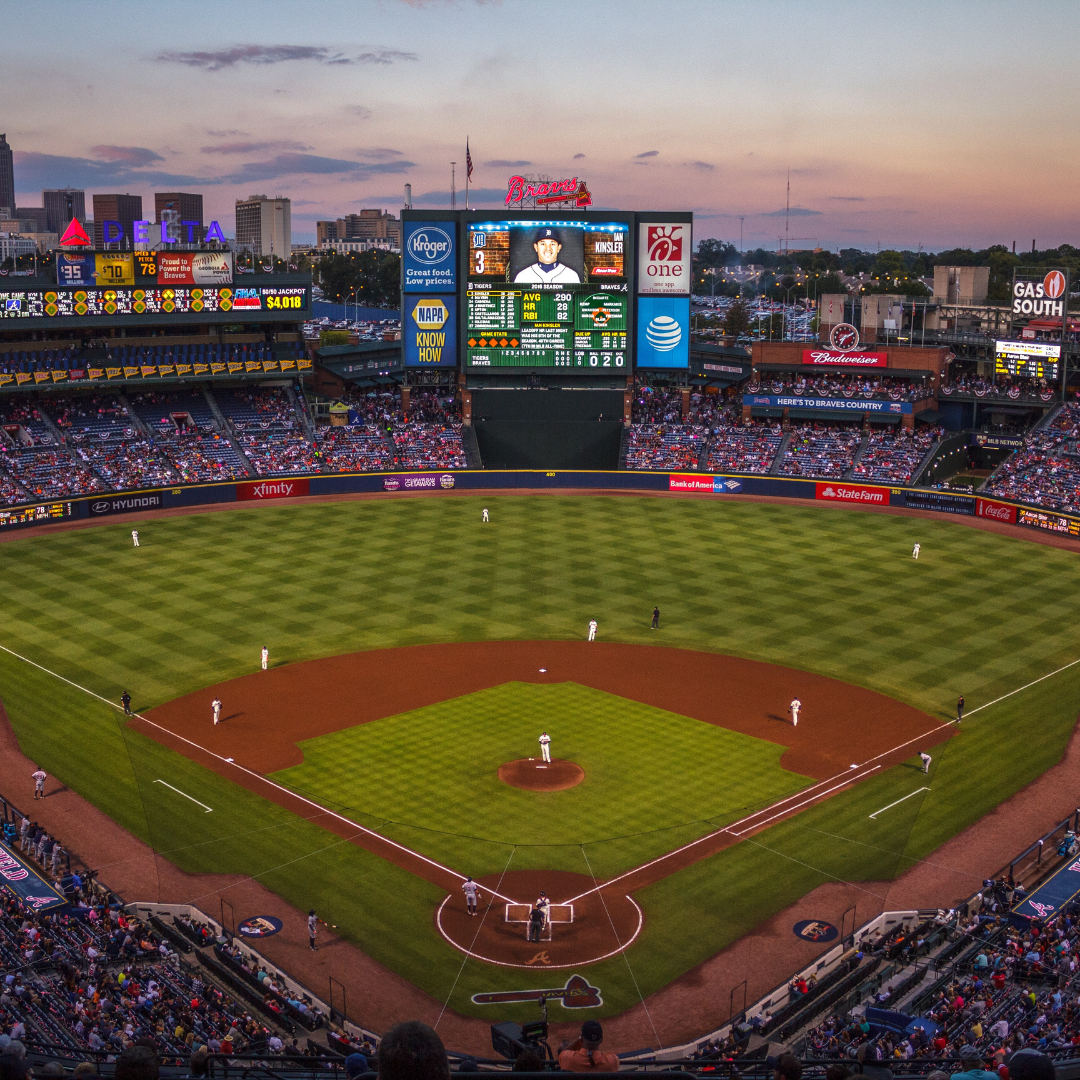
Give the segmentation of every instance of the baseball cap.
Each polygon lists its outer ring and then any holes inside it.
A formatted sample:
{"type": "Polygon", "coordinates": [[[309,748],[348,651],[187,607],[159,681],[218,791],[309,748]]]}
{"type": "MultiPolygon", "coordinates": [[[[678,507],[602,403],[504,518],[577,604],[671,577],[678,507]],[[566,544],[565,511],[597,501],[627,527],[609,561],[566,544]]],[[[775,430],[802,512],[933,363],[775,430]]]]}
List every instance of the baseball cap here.
{"type": "Polygon", "coordinates": [[[344,1062],[346,1077],[352,1078],[368,1071],[368,1065],[366,1057],[359,1053],[354,1053],[347,1056],[344,1062]]]}
{"type": "Polygon", "coordinates": [[[534,236],[533,243],[536,243],[544,239],[553,239],[562,245],[562,238],[560,230],[556,228],[545,227],[537,230],[534,236]]]}
{"type": "Polygon", "coordinates": [[[595,1020],[588,1020],[583,1023],[581,1031],[581,1035],[583,1039],[593,1042],[598,1042],[602,1040],[603,1036],[603,1030],[601,1024],[595,1020]]]}
{"type": "Polygon", "coordinates": [[[974,1060],[980,1062],[983,1058],[983,1053],[974,1046],[970,1045],[964,1045],[959,1052],[959,1056],[962,1061],[974,1060]]]}

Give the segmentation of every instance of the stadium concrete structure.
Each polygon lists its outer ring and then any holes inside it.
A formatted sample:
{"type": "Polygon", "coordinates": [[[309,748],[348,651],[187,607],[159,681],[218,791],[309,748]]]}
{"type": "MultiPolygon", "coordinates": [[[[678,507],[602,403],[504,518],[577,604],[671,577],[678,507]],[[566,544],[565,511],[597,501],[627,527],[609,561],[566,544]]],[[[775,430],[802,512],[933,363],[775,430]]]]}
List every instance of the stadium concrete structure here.
{"type": "MultiPolygon", "coordinates": [[[[629,1067],[690,1060],[709,1046],[754,1070],[752,1053],[770,1040],[818,1060],[819,1021],[884,988],[898,1007],[877,1035],[938,1015],[950,1039],[911,1067],[955,1061],[971,1025],[936,1014],[937,995],[1009,930],[974,915],[1007,911],[1074,855],[1077,661],[1070,644],[1080,505],[937,488],[927,483],[962,446],[1010,454],[1007,437],[939,429],[955,381],[948,349],[757,343],[751,351],[693,345],[676,263],[689,263],[690,215],[514,211],[403,214],[402,340],[317,349],[301,332],[311,313],[310,279],[264,273],[215,284],[84,287],[5,279],[0,327],[0,572],[10,584],[0,654],[3,865],[9,906],[44,918],[78,966],[91,945],[182,998],[212,988],[217,1012],[189,1041],[158,1032],[162,1060],[182,1069],[193,1046],[243,1028],[257,1064],[283,1034],[302,1033],[333,1063],[401,1018],[425,1018],[454,1050],[481,1058],[529,1034],[490,1025],[549,1020],[551,1045],[597,1016],[629,1067]],[[645,282],[646,257],[666,263],[676,287],[645,282]],[[134,920],[101,937],[89,909],[111,930],[110,899],[134,920]],[[469,915],[461,885],[471,876],[482,893],[478,916],[469,915]],[[37,848],[26,842],[19,810],[41,823],[37,848]],[[48,773],[44,799],[31,804],[34,765],[48,773]],[[571,289],[548,286],[564,257],[571,289]],[[536,740],[552,732],[550,777],[536,740]],[[304,912],[319,915],[312,953],[304,912]]],[[[1030,493],[1024,454],[1068,463],[1074,416],[1056,388],[1025,382],[1015,397],[1037,423],[999,482],[1030,493]]],[[[103,1059],[69,1017],[38,1002],[8,1006],[44,1057],[103,1059]]],[[[994,1009],[1008,1016],[1041,972],[1016,969],[994,1009]]],[[[36,957],[39,1000],[60,967],[36,957]]],[[[0,919],[4,956],[22,940],[0,919]]]]}

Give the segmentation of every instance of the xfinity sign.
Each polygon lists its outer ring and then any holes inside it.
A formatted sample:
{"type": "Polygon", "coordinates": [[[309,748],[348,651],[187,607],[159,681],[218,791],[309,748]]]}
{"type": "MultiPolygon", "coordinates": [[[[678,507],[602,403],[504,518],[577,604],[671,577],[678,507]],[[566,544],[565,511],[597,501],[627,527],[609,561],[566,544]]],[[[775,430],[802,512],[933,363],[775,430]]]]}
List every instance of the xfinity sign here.
{"type": "Polygon", "coordinates": [[[404,288],[406,292],[454,292],[456,288],[456,257],[454,239],[456,226],[454,222],[406,222],[404,226],[403,262],[404,288]]]}

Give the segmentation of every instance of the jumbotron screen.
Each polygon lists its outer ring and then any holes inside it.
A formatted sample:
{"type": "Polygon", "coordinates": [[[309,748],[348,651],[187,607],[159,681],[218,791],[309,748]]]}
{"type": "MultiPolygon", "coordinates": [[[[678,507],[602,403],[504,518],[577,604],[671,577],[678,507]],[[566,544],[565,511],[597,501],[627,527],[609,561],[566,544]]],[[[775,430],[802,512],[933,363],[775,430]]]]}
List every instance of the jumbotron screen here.
{"type": "Polygon", "coordinates": [[[603,374],[628,371],[629,362],[628,341],[628,226],[622,223],[506,220],[468,224],[468,281],[465,368],[474,371],[507,368],[556,368],[603,374]]]}

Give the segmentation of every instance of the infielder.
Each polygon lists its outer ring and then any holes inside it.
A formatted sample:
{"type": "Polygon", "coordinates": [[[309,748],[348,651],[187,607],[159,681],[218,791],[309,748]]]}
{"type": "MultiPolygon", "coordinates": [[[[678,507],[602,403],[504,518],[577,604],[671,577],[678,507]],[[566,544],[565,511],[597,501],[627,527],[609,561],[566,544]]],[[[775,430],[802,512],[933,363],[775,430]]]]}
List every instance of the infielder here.
{"type": "Polygon", "coordinates": [[[482,523],[489,523],[489,513],[486,507],[482,511],[482,523]]]}
{"type": "Polygon", "coordinates": [[[477,915],[478,887],[471,877],[468,877],[462,886],[467,903],[468,915],[473,916],[477,915]]]}
{"type": "Polygon", "coordinates": [[[138,548],[140,546],[139,541],[139,535],[137,530],[132,530],[131,534],[133,542],[134,547],[138,548]]]}
{"type": "Polygon", "coordinates": [[[261,650],[261,667],[264,671],[268,669],[268,659],[269,655],[267,646],[263,646],[261,650]]]}
{"type": "Polygon", "coordinates": [[[38,768],[35,772],[32,773],[32,778],[35,782],[34,797],[35,801],[39,798],[43,799],[45,797],[44,786],[47,775],[42,769],[38,768]]]}
{"type": "Polygon", "coordinates": [[[917,561],[918,560],[921,548],[921,543],[915,543],[913,547],[912,554],[912,558],[917,561]]]}
{"type": "Polygon", "coordinates": [[[537,230],[534,236],[533,247],[537,255],[537,261],[520,271],[515,278],[515,282],[546,282],[581,283],[579,273],[557,260],[563,245],[560,231],[555,228],[545,227],[537,230]]]}
{"type": "Polygon", "coordinates": [[[551,740],[549,735],[544,731],[539,738],[539,742],[541,747],[542,759],[545,762],[551,762],[550,747],[551,740]]]}
{"type": "Polygon", "coordinates": [[[213,723],[215,726],[219,724],[222,705],[220,699],[215,698],[212,703],[213,717],[213,723]]]}
{"type": "Polygon", "coordinates": [[[958,723],[962,721],[962,718],[964,706],[964,699],[962,695],[958,698],[957,707],[957,721],[958,723]]]}
{"type": "Polygon", "coordinates": [[[927,774],[930,765],[932,761],[932,757],[925,752],[920,752],[919,756],[923,764],[923,770],[924,774],[927,774]]]}
{"type": "Polygon", "coordinates": [[[651,629],[658,629],[659,627],[660,614],[658,606],[654,606],[653,615],[652,613],[651,629]]]}
{"type": "Polygon", "coordinates": [[[800,711],[802,706],[801,702],[798,698],[794,698],[790,704],[789,709],[793,719],[793,727],[797,727],[800,711]]]}
{"type": "Polygon", "coordinates": [[[588,623],[588,641],[595,641],[598,626],[597,621],[594,619],[588,623]]]}

